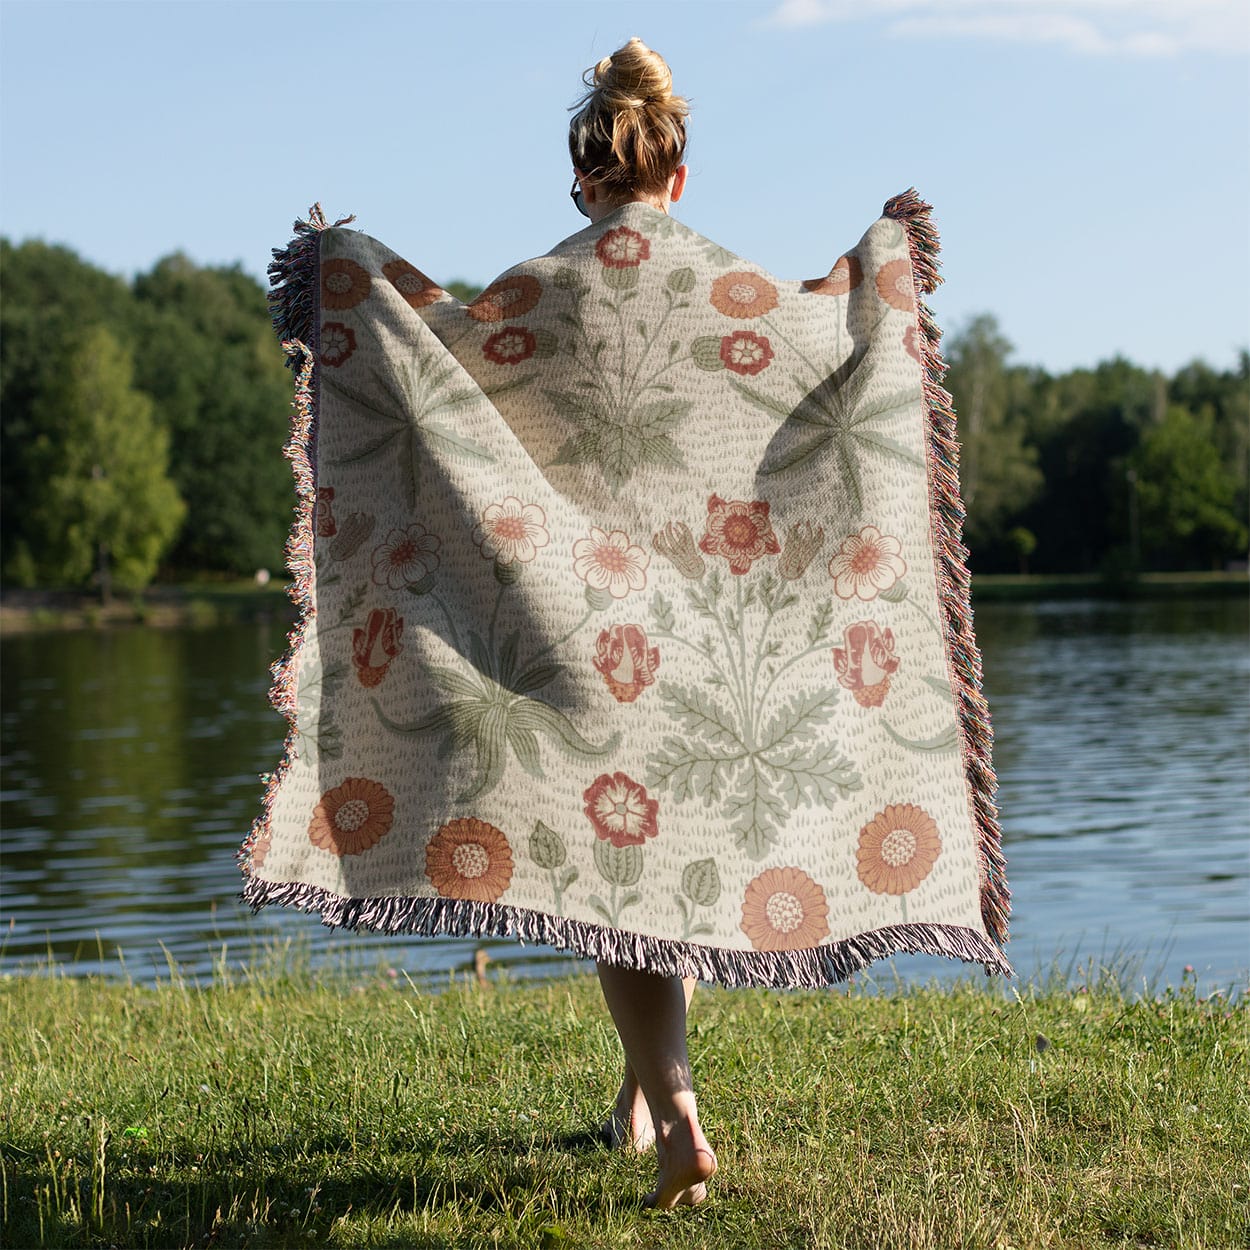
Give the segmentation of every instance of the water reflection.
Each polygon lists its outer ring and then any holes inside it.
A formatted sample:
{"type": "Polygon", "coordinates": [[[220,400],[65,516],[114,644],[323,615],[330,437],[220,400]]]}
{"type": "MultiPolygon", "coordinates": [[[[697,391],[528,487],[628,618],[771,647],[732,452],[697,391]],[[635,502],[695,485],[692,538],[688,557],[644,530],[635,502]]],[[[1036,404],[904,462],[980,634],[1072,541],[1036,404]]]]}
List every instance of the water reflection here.
{"type": "MultiPolygon", "coordinates": [[[[268,665],[284,644],[280,624],[256,623],[212,630],[134,630],[22,636],[4,641],[0,673],[4,851],[0,912],[8,929],[0,964],[7,971],[47,955],[80,971],[118,971],[119,952],[138,981],[168,974],[168,960],[197,977],[211,976],[214,960],[245,961],[292,933],[306,935],[317,958],[375,960],[436,976],[470,964],[477,945],[520,976],[574,967],[568,957],[506,941],[422,940],[328,934],[313,918],[274,908],[253,917],[237,903],[236,849],[260,801],[259,774],[274,765],[281,751],[282,724],[267,704],[268,665]]],[[[1127,950],[1157,961],[1154,970],[1175,981],[1187,962],[1226,986],[1250,968],[1247,742],[1250,737],[1245,602],[986,604],[976,615],[997,739],[996,757],[1014,903],[1012,958],[1025,975],[1060,958],[1127,950]]],[[[902,976],[925,978],[952,970],[943,960],[896,960],[902,976]]]]}

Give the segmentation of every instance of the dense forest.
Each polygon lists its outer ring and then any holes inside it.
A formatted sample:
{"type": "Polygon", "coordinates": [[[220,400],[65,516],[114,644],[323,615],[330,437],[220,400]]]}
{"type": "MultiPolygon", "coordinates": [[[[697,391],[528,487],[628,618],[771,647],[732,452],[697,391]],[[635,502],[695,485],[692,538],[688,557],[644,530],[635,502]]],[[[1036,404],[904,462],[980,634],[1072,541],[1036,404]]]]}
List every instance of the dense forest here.
{"type": "MultiPolygon", "coordinates": [[[[280,567],[293,499],[290,469],[278,452],[286,439],[292,382],[270,328],[263,287],[238,267],[200,267],[178,254],[129,282],[105,273],[63,247],[0,240],[0,493],[0,577],[6,585],[138,589],[156,578],[245,574],[280,567]]],[[[962,475],[974,571],[1095,572],[1124,577],[1138,571],[1213,569],[1245,558],[1250,500],[1250,353],[1228,372],[1195,361],[1170,377],[1118,359],[1059,375],[1012,362],[1013,348],[986,314],[947,338],[945,348],[963,443],[962,475]]]]}

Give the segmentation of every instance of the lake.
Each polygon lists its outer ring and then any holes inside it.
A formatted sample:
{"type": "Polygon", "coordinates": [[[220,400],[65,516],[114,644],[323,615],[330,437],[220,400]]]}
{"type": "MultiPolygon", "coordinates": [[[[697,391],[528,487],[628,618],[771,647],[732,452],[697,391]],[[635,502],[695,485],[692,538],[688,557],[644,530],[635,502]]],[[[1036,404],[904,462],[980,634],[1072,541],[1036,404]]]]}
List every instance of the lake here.
{"type": "MultiPolygon", "coordinates": [[[[21,972],[53,961],[69,972],[126,975],[144,984],[179,972],[206,982],[218,968],[284,957],[289,944],[319,964],[332,959],[368,975],[406,975],[428,984],[469,966],[479,945],[514,976],[548,975],[580,966],[557,952],[496,940],[400,938],[330,932],[311,916],[272,907],[255,917],[236,900],[240,880],[233,856],[259,805],[261,774],[279,759],[284,725],[267,704],[268,666],[284,647],[284,625],[274,622],[199,629],[145,629],[20,635],[0,644],[0,821],[0,972],[21,972]]],[[[1244,600],[984,604],[975,613],[997,743],[995,757],[1013,903],[1011,958],[1023,978],[1058,970],[1073,980],[1091,960],[1113,963],[1131,980],[1177,984],[1187,964],[1206,988],[1244,989],[1250,962],[1250,650],[1246,646],[1250,607],[1244,600]]],[[[876,979],[922,980],[961,973],[963,965],[910,956],[877,966],[876,979]]]]}

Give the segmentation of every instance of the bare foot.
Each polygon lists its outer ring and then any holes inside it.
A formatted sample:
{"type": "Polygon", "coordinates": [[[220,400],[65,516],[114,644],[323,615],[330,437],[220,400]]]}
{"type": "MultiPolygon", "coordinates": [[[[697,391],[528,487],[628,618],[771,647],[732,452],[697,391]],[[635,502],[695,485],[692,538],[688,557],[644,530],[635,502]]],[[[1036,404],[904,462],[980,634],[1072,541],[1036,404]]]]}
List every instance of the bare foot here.
{"type": "Polygon", "coordinates": [[[627,1081],[619,1092],[613,1109],[601,1131],[601,1137],[608,1146],[614,1149],[624,1149],[643,1153],[655,1144],[655,1132],[647,1103],[636,1083],[631,1087],[627,1081]]]}
{"type": "Polygon", "coordinates": [[[661,1132],[656,1141],[660,1170],[657,1188],[644,1199],[645,1206],[669,1210],[676,1206],[697,1205],[707,1198],[706,1183],[717,1170],[717,1160],[697,1122],[679,1121],[661,1132]]]}

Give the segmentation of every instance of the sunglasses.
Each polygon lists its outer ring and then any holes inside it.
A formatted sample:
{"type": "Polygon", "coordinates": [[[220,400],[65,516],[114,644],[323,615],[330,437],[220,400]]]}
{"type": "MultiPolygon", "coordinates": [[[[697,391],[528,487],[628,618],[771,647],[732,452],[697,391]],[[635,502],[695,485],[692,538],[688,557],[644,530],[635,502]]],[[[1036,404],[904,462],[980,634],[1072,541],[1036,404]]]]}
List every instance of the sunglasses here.
{"type": "Polygon", "coordinates": [[[570,193],[570,197],[578,211],[584,216],[589,217],[589,214],[586,208],[579,179],[575,177],[573,183],[570,193]]]}

